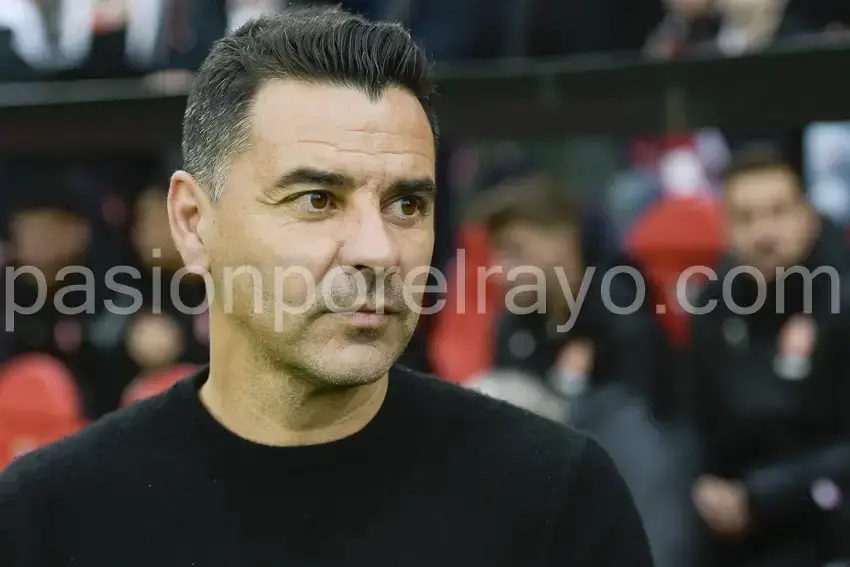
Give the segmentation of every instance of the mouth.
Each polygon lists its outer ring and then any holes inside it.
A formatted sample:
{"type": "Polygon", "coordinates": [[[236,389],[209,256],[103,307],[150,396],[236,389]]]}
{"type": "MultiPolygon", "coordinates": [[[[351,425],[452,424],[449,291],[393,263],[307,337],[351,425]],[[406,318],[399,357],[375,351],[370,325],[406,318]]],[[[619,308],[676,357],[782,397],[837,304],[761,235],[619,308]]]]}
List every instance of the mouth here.
{"type": "Polygon", "coordinates": [[[345,319],[353,326],[360,328],[377,329],[386,326],[396,316],[400,314],[400,310],[393,307],[387,306],[367,305],[356,309],[351,309],[331,310],[329,314],[336,315],[345,319]]]}
{"type": "Polygon", "coordinates": [[[400,313],[400,310],[388,305],[364,305],[356,308],[338,309],[331,309],[330,312],[343,315],[362,314],[391,315],[395,315],[400,313]]]}
{"type": "Polygon", "coordinates": [[[361,310],[342,312],[336,314],[346,319],[353,327],[375,329],[383,327],[387,325],[393,317],[393,314],[386,312],[380,312],[376,310],[369,310],[361,309],[361,310]]]}

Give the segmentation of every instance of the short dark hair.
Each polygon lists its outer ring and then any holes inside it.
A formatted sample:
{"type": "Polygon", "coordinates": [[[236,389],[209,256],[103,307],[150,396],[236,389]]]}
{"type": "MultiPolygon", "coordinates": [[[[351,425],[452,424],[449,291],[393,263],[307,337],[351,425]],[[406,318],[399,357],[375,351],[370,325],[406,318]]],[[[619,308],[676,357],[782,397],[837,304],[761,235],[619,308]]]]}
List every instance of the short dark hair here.
{"type": "Polygon", "coordinates": [[[185,169],[216,197],[220,193],[230,159],[247,149],[250,142],[250,115],[257,92],[268,79],[285,78],[357,88],[376,101],[388,86],[397,86],[407,89],[419,100],[428,116],[435,138],[438,132],[430,102],[435,90],[431,64],[425,52],[400,24],[385,22],[372,22],[334,7],[291,8],[281,13],[252,20],[233,33],[217,41],[201,66],[189,95],[184,118],[182,145],[185,169]]]}
{"type": "Polygon", "coordinates": [[[513,222],[525,222],[544,227],[576,227],[579,223],[580,213],[569,193],[558,180],[548,174],[537,173],[507,179],[492,188],[486,190],[473,204],[469,218],[471,222],[483,228],[492,234],[497,233],[513,222]]]}
{"type": "Polygon", "coordinates": [[[802,190],[802,186],[799,173],[783,158],[782,154],[770,146],[757,145],[744,148],[733,155],[731,163],[724,173],[723,182],[724,189],[731,183],[746,175],[774,171],[784,172],[789,175],[802,190]]]}

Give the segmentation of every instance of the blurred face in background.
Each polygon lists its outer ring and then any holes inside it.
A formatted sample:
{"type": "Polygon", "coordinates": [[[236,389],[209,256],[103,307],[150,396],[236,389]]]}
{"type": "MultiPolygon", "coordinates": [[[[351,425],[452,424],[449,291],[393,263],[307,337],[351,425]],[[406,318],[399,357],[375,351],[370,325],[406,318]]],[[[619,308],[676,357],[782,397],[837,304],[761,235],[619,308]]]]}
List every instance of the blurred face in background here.
{"type": "Polygon", "coordinates": [[[803,196],[797,177],[789,170],[779,167],[742,173],[729,180],[725,192],[731,246],[734,253],[743,265],[751,266],[762,272],[767,280],[775,279],[777,267],[791,267],[805,260],[814,240],[817,224],[817,216],[803,196]]]}
{"type": "Polygon", "coordinates": [[[577,230],[567,225],[545,226],[522,220],[513,220],[499,228],[493,235],[494,257],[495,265],[502,267],[502,277],[507,288],[516,290],[513,297],[518,307],[531,307],[541,300],[540,294],[545,292],[547,303],[553,299],[558,303],[556,294],[563,295],[557,272],[561,271],[560,279],[568,282],[574,296],[581,285],[582,271],[582,261],[577,230]],[[542,282],[535,272],[542,272],[544,278],[542,282]]]}
{"type": "Polygon", "coordinates": [[[58,271],[64,267],[74,264],[80,260],[89,244],[90,236],[90,228],[87,221],[72,213],[50,209],[33,209],[19,212],[13,216],[10,228],[12,249],[16,262],[19,266],[31,266],[41,270],[48,282],[52,281],[58,271]]]}
{"type": "Polygon", "coordinates": [[[135,220],[132,230],[131,238],[135,249],[144,265],[150,267],[158,265],[170,270],[177,271],[182,265],[182,260],[171,238],[166,197],[166,193],[154,187],[146,190],[140,194],[135,203],[134,216],[135,220]]]}

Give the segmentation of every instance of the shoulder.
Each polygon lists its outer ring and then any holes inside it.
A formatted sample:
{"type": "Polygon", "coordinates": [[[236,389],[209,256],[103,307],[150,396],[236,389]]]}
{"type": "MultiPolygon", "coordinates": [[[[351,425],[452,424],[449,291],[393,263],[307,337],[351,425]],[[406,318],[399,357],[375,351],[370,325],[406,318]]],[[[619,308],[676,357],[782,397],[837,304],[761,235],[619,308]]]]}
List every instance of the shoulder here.
{"type": "Polygon", "coordinates": [[[138,403],[107,416],[69,437],[21,456],[0,472],[0,509],[13,499],[40,499],[96,487],[99,482],[121,473],[121,467],[134,467],[147,458],[164,439],[174,438],[174,431],[164,423],[163,416],[169,408],[168,393],[138,403]]]}
{"type": "Polygon", "coordinates": [[[653,565],[648,542],[637,510],[628,488],[611,457],[596,441],[582,433],[502,402],[425,375],[407,372],[405,376],[413,381],[420,397],[429,400],[426,404],[435,416],[430,422],[422,415],[423,429],[442,432],[439,438],[445,455],[439,462],[451,462],[455,477],[475,479],[474,492],[499,501],[532,526],[547,557],[546,565],[574,565],[578,567],[612,567],[626,564],[644,567],[653,565]],[[442,431],[434,422],[444,425],[442,431]]]}
{"type": "Polygon", "coordinates": [[[406,383],[417,401],[412,411],[417,414],[416,419],[424,431],[453,451],[462,451],[467,455],[476,455],[480,462],[486,462],[488,466],[521,466],[528,470],[553,475],[566,463],[571,463],[585,451],[588,438],[580,432],[532,412],[462,386],[404,368],[398,368],[398,377],[406,383]]]}
{"type": "Polygon", "coordinates": [[[574,565],[580,567],[613,567],[623,565],[631,565],[637,567],[651,567],[653,562],[648,539],[640,516],[629,489],[610,456],[597,442],[589,438],[568,465],[567,472],[552,497],[553,510],[547,532],[549,539],[551,565],[574,565]]]}

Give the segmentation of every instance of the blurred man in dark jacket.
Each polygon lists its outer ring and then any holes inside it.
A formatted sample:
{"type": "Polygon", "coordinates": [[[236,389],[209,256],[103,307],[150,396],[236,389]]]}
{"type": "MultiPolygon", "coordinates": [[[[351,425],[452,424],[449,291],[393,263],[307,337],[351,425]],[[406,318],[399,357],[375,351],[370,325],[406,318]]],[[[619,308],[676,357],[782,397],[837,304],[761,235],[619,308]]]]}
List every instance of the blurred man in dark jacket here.
{"type": "Polygon", "coordinates": [[[693,499],[707,529],[706,565],[816,567],[847,556],[848,533],[845,499],[850,462],[850,285],[847,275],[848,257],[843,233],[816,214],[806,200],[796,172],[767,152],[744,154],[730,170],[724,187],[732,252],[694,307],[692,325],[695,366],[694,407],[703,460],[703,474],[693,486],[693,499]]]}
{"type": "Polygon", "coordinates": [[[497,330],[496,368],[520,371],[537,380],[556,397],[572,397],[588,390],[616,383],[625,386],[636,395],[646,392],[657,364],[649,354],[655,351],[655,323],[642,304],[643,296],[639,273],[627,265],[616,269],[609,263],[594,264],[588,253],[595,246],[581,239],[581,217],[563,190],[554,180],[542,175],[530,175],[508,180],[484,194],[474,214],[491,236],[494,253],[494,277],[501,278],[507,289],[506,311],[497,330]]]}
{"type": "Polygon", "coordinates": [[[682,473],[674,439],[659,428],[649,409],[658,390],[654,382],[662,377],[664,339],[657,322],[645,303],[644,279],[632,266],[609,255],[600,244],[600,232],[592,231],[561,186],[548,176],[535,174],[506,179],[480,197],[475,218],[490,233],[494,256],[491,277],[501,277],[507,290],[504,312],[497,329],[493,372],[473,385],[480,390],[555,419],[565,419],[575,426],[590,432],[612,455],[631,490],[643,518],[657,567],[688,567],[688,477],[682,473]]]}

